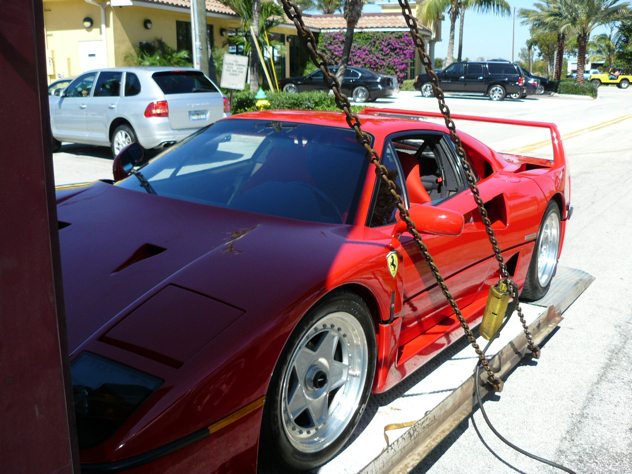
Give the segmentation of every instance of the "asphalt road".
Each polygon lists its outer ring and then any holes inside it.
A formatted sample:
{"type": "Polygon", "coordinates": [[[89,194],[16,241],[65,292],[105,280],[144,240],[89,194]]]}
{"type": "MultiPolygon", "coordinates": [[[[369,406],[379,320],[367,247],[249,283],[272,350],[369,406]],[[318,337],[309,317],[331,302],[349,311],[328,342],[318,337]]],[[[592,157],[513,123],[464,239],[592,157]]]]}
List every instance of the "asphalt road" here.
{"type": "MultiPolygon", "coordinates": [[[[453,113],[511,118],[558,123],[572,176],[572,202],[575,212],[568,224],[561,264],[586,271],[596,277],[596,281],[564,314],[564,320],[544,345],[541,358],[535,363],[519,365],[506,381],[504,392],[484,404],[494,425],[505,437],[528,451],[563,464],[578,473],[612,474],[632,474],[632,289],[632,253],[630,249],[632,230],[632,91],[601,87],[599,99],[546,96],[515,101],[494,102],[478,96],[448,96],[447,103],[453,113]]],[[[479,411],[465,421],[414,469],[413,473],[458,473],[477,474],[522,472],[532,474],[560,472],[516,453],[496,439],[484,423],[479,411]],[[475,423],[493,454],[476,435],[475,423]]],[[[111,177],[112,160],[107,148],[64,145],[61,152],[54,155],[56,184],[82,182],[111,177]]],[[[501,152],[539,142],[540,138],[519,128],[456,124],[501,152]]],[[[418,93],[402,92],[397,98],[379,101],[371,106],[437,111],[436,99],[422,98],[418,93]]],[[[534,149],[533,154],[546,153],[546,149],[534,149]]]]}

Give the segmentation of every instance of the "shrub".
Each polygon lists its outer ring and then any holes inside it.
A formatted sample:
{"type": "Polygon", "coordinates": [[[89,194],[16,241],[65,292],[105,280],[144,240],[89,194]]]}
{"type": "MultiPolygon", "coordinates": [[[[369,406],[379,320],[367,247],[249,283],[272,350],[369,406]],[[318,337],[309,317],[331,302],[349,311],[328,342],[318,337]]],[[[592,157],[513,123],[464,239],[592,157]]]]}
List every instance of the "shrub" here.
{"type": "MultiPolygon", "coordinates": [[[[335,102],[334,96],[322,91],[315,91],[295,94],[280,92],[267,92],[268,101],[270,102],[270,110],[294,109],[297,110],[325,110],[338,111],[339,109],[335,102]]],[[[240,91],[234,93],[231,108],[231,112],[235,114],[257,110],[256,105],[255,93],[248,91],[240,91]]],[[[357,113],[365,107],[362,106],[352,106],[352,111],[357,113]]]]}
{"type": "Polygon", "coordinates": [[[404,80],[400,87],[400,90],[403,91],[414,91],[414,85],[415,81],[412,79],[408,80],[404,80]]]}
{"type": "Polygon", "coordinates": [[[597,91],[598,89],[591,83],[587,81],[583,83],[579,83],[567,81],[561,81],[559,84],[557,93],[562,94],[566,94],[583,95],[590,96],[596,98],[598,93],[597,91]]]}
{"type": "MultiPolygon", "coordinates": [[[[409,33],[405,32],[355,32],[349,63],[349,66],[361,67],[382,73],[396,76],[400,84],[406,79],[411,63],[414,59],[415,52],[414,45],[409,33]]],[[[327,58],[330,65],[339,65],[344,44],[345,31],[341,30],[335,32],[319,34],[318,48],[327,58]]]]}

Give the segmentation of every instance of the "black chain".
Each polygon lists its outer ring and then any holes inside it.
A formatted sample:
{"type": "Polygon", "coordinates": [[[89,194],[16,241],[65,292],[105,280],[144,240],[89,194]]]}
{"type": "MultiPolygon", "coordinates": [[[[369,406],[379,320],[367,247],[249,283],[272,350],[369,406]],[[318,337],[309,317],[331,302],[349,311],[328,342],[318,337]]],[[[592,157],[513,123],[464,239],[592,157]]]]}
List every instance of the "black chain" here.
{"type": "MultiPolygon", "coordinates": [[[[460,323],[469,341],[479,358],[481,364],[488,374],[488,383],[497,391],[502,390],[502,381],[495,376],[485,356],[477,343],[476,339],[446,284],[415,225],[403,203],[403,199],[397,192],[395,183],[388,178],[388,169],[379,162],[379,155],[371,145],[370,136],[362,130],[360,118],[351,111],[351,105],[346,95],[342,93],[338,79],[330,73],[327,58],[317,48],[317,43],[311,30],[304,24],[300,10],[289,0],[281,0],[283,8],[287,16],[294,24],[299,35],[306,44],[313,63],[323,72],[323,79],[333,92],[336,104],[345,113],[347,123],[356,133],[356,139],[366,150],[367,159],[376,166],[376,171],[394,198],[401,218],[406,224],[427,264],[460,323]]],[[[452,120],[442,92],[439,86],[438,78],[432,67],[430,59],[425,50],[407,1],[398,0],[425,67],[433,81],[433,88],[440,103],[440,110],[444,115],[451,139],[455,144],[462,164],[466,172],[468,182],[480,211],[497,258],[503,278],[509,279],[509,275],[481,198],[474,177],[452,120]],[[406,8],[410,14],[405,13],[406,8]]],[[[533,344],[521,312],[519,312],[531,348],[533,344]]]]}

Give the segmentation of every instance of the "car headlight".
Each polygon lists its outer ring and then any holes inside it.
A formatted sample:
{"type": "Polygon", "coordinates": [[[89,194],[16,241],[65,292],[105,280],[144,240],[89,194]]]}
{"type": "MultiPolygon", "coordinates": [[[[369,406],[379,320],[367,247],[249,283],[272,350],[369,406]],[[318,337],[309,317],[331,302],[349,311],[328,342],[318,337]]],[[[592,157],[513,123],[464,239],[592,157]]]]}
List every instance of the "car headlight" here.
{"type": "Polygon", "coordinates": [[[77,425],[79,448],[84,449],[93,447],[101,443],[111,436],[123,423],[164,381],[108,359],[85,351],[71,365],[71,372],[75,412],[77,425]]]}

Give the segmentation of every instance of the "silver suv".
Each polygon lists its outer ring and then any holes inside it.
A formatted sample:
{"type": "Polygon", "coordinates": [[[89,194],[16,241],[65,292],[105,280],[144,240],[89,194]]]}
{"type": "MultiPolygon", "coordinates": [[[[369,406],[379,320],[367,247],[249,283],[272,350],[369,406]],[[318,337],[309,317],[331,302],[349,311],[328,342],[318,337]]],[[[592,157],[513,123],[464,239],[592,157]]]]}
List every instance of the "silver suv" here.
{"type": "Polygon", "coordinates": [[[54,151],[58,151],[62,141],[85,144],[110,146],[115,157],[127,144],[137,141],[146,149],[168,146],[183,139],[195,131],[219,119],[230,115],[230,105],[217,86],[199,70],[188,68],[158,67],[124,67],[89,71],[76,78],[59,97],[49,96],[54,151]]]}

